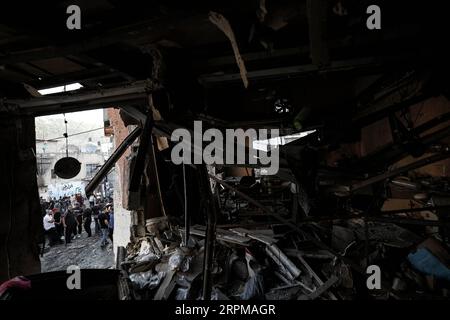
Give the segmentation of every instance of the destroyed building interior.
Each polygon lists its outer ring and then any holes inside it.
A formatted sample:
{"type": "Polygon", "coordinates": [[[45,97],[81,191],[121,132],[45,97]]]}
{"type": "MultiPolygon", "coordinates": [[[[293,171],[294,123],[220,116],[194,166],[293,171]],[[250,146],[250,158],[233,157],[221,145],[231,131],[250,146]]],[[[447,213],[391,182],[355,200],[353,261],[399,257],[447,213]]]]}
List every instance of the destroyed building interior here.
{"type": "MultiPolygon", "coordinates": [[[[107,278],[116,279],[117,299],[194,300],[263,300],[449,299],[450,277],[450,119],[448,25],[444,9],[403,1],[375,1],[382,10],[382,29],[372,30],[366,26],[367,8],[374,1],[356,0],[148,1],[132,4],[122,0],[14,2],[0,12],[0,191],[0,283],[19,275],[37,275],[41,270],[36,246],[41,220],[36,173],[34,117],[102,108],[113,108],[122,129],[120,137],[115,131],[115,151],[85,188],[88,195],[116,165],[121,193],[114,195],[114,203],[129,211],[131,222],[128,243],[115,248],[115,270],[104,270],[107,278]],[[278,129],[285,142],[278,145],[279,169],[275,175],[267,175],[264,166],[247,164],[172,163],[171,153],[176,143],[171,138],[175,129],[194,131],[194,121],[201,121],[203,129],[278,129]],[[81,30],[66,29],[66,7],[73,2],[81,6],[81,30]],[[81,83],[82,89],[42,97],[36,90],[73,83],[81,83]],[[367,286],[370,265],[381,269],[381,286],[373,290],[367,286]]],[[[200,151],[194,146],[191,150],[193,158],[200,151]]]]}

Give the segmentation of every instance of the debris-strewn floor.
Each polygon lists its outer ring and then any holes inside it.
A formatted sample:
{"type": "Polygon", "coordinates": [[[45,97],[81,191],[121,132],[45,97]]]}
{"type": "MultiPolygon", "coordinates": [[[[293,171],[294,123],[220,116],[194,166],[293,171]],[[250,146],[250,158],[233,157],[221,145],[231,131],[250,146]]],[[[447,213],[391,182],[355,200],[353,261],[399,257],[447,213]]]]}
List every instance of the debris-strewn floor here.
{"type": "Polygon", "coordinates": [[[77,265],[82,269],[91,268],[95,269],[106,268],[111,268],[114,263],[112,245],[110,244],[104,249],[100,248],[100,238],[94,235],[88,238],[84,233],[81,238],[75,239],[66,246],[63,244],[54,246],[50,248],[46,247],[44,255],[41,258],[41,272],[47,272],[60,270],[64,270],[71,265],[77,265]]]}
{"type": "Polygon", "coordinates": [[[189,228],[189,237],[186,241],[186,229],[165,217],[146,219],[146,232],[129,244],[120,265],[130,281],[135,299],[178,300],[217,299],[222,300],[355,300],[360,298],[392,300],[429,299],[450,300],[450,256],[446,233],[438,232],[444,228],[434,228],[430,206],[437,203],[438,196],[433,194],[427,202],[391,198],[382,203],[380,211],[369,219],[358,209],[355,195],[352,207],[345,217],[323,218],[318,211],[315,220],[304,218],[301,224],[291,223],[289,209],[276,199],[272,199],[270,210],[265,205],[272,195],[281,199],[289,199],[287,192],[283,195],[283,184],[271,178],[271,188],[279,187],[279,193],[275,195],[263,191],[264,185],[254,189],[253,196],[257,198],[237,199],[236,194],[243,188],[241,180],[235,189],[229,185],[237,179],[226,177],[228,183],[217,179],[235,193],[230,192],[225,188],[219,191],[221,209],[217,219],[221,223],[215,225],[213,246],[209,247],[212,256],[209,269],[204,268],[207,255],[207,229],[204,225],[192,224],[189,228]],[[380,272],[370,279],[378,278],[378,284],[367,282],[372,268],[380,272]],[[419,211],[411,208],[413,204],[423,211],[420,219],[408,220],[419,211]],[[396,217],[394,213],[403,213],[396,217]],[[264,215],[268,210],[271,214],[264,215]]]}

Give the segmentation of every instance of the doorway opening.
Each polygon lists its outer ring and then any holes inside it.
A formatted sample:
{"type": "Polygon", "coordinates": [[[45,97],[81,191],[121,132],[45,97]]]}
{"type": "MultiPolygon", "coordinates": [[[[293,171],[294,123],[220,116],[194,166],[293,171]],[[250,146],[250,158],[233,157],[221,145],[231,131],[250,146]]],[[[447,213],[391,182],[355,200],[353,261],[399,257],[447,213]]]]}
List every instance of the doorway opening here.
{"type": "Polygon", "coordinates": [[[113,138],[109,130],[105,130],[105,121],[106,109],[93,110],[45,116],[35,118],[36,140],[37,179],[42,215],[44,237],[40,247],[41,272],[65,270],[73,264],[83,269],[111,268],[114,262],[113,247],[114,207],[113,200],[114,188],[116,179],[114,166],[91,194],[86,194],[85,187],[110,156],[113,150],[113,138]],[[74,159],[80,163],[70,177],[62,175],[57,171],[57,164],[61,162],[63,166],[70,166],[62,161],[66,159],[74,159]],[[102,227],[105,221],[98,221],[107,217],[108,223],[108,244],[102,243],[102,227]]]}

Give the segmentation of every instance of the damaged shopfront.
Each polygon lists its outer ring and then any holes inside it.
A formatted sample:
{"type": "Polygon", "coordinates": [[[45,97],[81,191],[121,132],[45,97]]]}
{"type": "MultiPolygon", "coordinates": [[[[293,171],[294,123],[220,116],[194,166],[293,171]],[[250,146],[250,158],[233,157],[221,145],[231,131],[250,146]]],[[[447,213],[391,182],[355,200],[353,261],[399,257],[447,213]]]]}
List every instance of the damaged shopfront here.
{"type": "MultiPolygon", "coordinates": [[[[417,5],[379,1],[383,19],[380,30],[366,29],[367,1],[265,1],[185,2],[153,1],[130,8],[122,1],[93,1],[91,6],[80,5],[83,15],[82,31],[76,34],[59,27],[60,18],[42,20],[30,15],[25,17],[36,24],[23,24],[11,18],[21,11],[20,5],[0,21],[0,141],[2,145],[0,187],[8,201],[0,202],[0,284],[22,288],[9,297],[37,299],[50,291],[61,292],[58,298],[141,300],[449,300],[450,279],[450,98],[448,49],[442,39],[449,33],[442,8],[427,9],[417,5]],[[39,274],[40,262],[36,246],[39,236],[40,211],[37,189],[34,117],[88,110],[105,108],[105,131],[114,137],[114,151],[85,186],[86,197],[94,193],[114,168],[117,175],[114,184],[114,243],[115,265],[111,270],[81,270],[83,293],[67,290],[65,272],[39,274]],[[41,96],[34,90],[78,82],[83,86],[75,91],[41,96]],[[257,137],[258,154],[252,139],[225,139],[230,132],[277,132],[276,136],[257,137]],[[212,161],[222,155],[228,161],[212,161]],[[186,156],[193,161],[177,161],[186,156]]],[[[66,4],[58,1],[29,11],[59,13],[66,4]]]]}

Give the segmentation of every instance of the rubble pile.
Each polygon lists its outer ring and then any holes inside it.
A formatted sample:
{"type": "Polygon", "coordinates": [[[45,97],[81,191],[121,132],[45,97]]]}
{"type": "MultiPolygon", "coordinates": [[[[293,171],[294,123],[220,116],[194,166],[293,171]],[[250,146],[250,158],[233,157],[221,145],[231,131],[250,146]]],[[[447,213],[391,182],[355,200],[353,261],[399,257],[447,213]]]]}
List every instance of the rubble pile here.
{"type": "MultiPolygon", "coordinates": [[[[357,298],[364,294],[374,299],[384,299],[447,298],[450,279],[448,265],[450,257],[443,244],[434,237],[424,238],[416,233],[393,224],[374,222],[365,223],[361,217],[343,220],[335,219],[331,221],[312,223],[303,226],[304,234],[295,233],[278,224],[268,224],[264,227],[245,228],[241,227],[217,227],[214,257],[211,268],[212,281],[211,300],[287,300],[291,299],[304,300],[324,299],[329,300],[348,300],[357,298]],[[377,265],[381,270],[381,289],[368,291],[366,265],[377,265]],[[318,247],[311,237],[329,247],[329,250],[318,247]],[[369,236],[366,242],[367,231],[369,236]]],[[[157,224],[147,220],[147,234],[127,247],[127,257],[121,264],[130,281],[134,298],[162,300],[191,300],[202,299],[202,288],[205,245],[205,226],[191,225],[189,243],[183,243],[185,229],[169,225],[164,217],[157,224]]]]}

